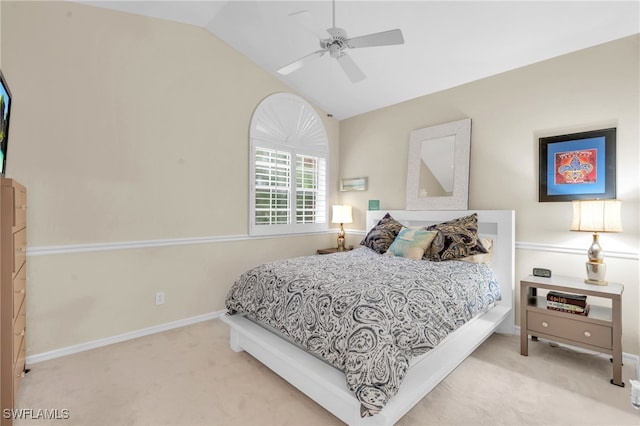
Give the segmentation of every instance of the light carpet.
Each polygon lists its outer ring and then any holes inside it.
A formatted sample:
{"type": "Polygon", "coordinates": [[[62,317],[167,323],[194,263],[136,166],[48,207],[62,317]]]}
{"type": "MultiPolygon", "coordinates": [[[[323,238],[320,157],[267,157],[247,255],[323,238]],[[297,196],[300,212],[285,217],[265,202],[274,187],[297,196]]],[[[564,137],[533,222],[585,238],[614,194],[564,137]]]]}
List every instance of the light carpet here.
{"type": "MultiPolygon", "coordinates": [[[[15,425],[340,425],[339,420],[246,353],[235,353],[229,349],[227,326],[219,320],[213,320],[32,365],[19,390],[17,404],[30,418],[16,419],[15,425]],[[47,420],[43,409],[66,418],[47,420]]],[[[530,342],[529,357],[519,355],[519,336],[494,334],[401,420],[400,425],[640,425],[640,413],[631,407],[628,379],[636,377],[634,368],[625,365],[623,369],[624,389],[608,383],[612,373],[610,360],[601,356],[582,353],[543,342],[530,342]]]]}

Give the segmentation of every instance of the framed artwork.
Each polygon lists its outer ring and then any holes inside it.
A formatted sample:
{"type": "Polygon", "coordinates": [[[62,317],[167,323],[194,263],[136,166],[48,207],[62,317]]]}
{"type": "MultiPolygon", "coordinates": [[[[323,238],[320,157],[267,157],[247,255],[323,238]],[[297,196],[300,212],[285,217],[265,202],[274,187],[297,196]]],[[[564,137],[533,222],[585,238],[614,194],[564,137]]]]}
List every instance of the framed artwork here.
{"type": "Polygon", "coordinates": [[[367,187],[367,177],[360,177],[358,178],[348,178],[340,179],[340,191],[365,191],[367,187]]]}
{"type": "Polygon", "coordinates": [[[611,199],[616,198],[616,128],[611,128],[556,136],[539,138],[539,202],[549,202],[594,199],[611,199]]]}

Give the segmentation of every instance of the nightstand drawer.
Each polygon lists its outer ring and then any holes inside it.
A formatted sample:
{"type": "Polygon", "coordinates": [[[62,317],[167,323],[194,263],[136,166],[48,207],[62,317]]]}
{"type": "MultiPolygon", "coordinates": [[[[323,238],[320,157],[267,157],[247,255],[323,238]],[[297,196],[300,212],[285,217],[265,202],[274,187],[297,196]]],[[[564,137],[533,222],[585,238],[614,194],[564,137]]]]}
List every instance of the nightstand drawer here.
{"type": "Polygon", "coordinates": [[[612,349],[613,345],[612,328],[577,320],[548,315],[538,312],[527,312],[527,329],[534,332],[562,338],[602,348],[612,349]]]}

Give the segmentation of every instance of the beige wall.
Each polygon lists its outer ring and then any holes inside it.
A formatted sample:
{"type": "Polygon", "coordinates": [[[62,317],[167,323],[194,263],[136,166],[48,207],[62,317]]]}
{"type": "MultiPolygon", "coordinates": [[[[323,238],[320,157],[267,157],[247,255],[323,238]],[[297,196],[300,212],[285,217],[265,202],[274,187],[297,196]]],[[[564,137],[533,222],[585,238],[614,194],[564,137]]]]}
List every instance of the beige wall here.
{"type": "Polygon", "coordinates": [[[638,253],[640,246],[639,219],[640,180],[638,164],[639,160],[640,72],[639,37],[635,36],[574,53],[345,120],[340,123],[340,177],[369,176],[369,190],[363,193],[345,192],[342,202],[354,205],[354,229],[363,228],[368,199],[380,199],[382,209],[404,209],[405,203],[408,145],[411,130],[470,117],[472,121],[469,208],[474,209],[511,209],[516,211],[516,281],[530,273],[532,267],[549,267],[556,274],[583,276],[587,249],[591,240],[591,234],[570,232],[572,209],[570,202],[538,203],[538,137],[616,126],[617,130],[617,197],[623,201],[623,233],[602,235],[600,241],[608,255],[608,280],[624,283],[623,308],[623,351],[639,355],[639,270],[638,253]]]}
{"type": "MultiPolygon", "coordinates": [[[[3,65],[14,95],[11,140],[7,174],[27,186],[29,193],[29,285],[28,356],[223,309],[225,294],[235,278],[248,267],[271,259],[307,254],[334,243],[333,235],[248,240],[248,129],[253,110],[263,98],[274,92],[291,91],[283,84],[201,28],[100,9],[68,2],[2,2],[3,65]],[[35,255],[43,247],[96,244],[222,236],[245,236],[238,241],[84,253],[35,255]],[[154,303],[155,291],[165,291],[167,303],[156,307],[154,303]]],[[[330,188],[337,187],[339,122],[319,110],[330,140],[330,188]]]]}

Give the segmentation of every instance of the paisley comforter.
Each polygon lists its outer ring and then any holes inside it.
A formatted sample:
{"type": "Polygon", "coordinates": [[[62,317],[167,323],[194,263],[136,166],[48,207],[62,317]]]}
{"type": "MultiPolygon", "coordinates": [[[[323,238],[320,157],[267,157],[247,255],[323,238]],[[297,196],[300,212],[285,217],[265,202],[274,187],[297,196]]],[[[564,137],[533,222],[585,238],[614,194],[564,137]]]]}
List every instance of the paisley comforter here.
{"type": "Polygon", "coordinates": [[[423,354],[436,346],[449,334],[500,299],[500,287],[489,265],[457,261],[434,262],[382,255],[364,246],[352,251],[327,255],[302,257],[267,263],[247,271],[235,282],[227,296],[226,305],[230,314],[242,314],[277,331],[306,350],[344,372],[347,385],[361,403],[362,417],[377,414],[398,390],[409,367],[412,357],[423,354]]]}

